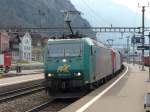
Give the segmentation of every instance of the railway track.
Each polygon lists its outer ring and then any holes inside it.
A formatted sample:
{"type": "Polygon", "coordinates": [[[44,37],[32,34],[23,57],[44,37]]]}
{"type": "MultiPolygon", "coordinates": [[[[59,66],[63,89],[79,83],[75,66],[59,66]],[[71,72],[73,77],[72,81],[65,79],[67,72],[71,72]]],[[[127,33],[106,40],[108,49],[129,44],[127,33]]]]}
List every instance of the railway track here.
{"type": "MultiPolygon", "coordinates": [[[[51,99],[51,101],[46,101],[46,102],[39,105],[29,110],[25,111],[26,112],[55,112],[59,111],[64,108],[66,107],[77,100],[79,99],[60,99],[62,100],[58,99],[51,99]]],[[[87,92],[87,95],[89,92],[91,91],[87,92]]]]}
{"type": "Polygon", "coordinates": [[[5,75],[3,75],[3,78],[12,77],[20,76],[25,75],[29,75],[33,74],[31,75],[42,74],[44,72],[42,71],[38,72],[30,73],[18,73],[20,74],[14,73],[5,73],[5,75]]]}
{"type": "Polygon", "coordinates": [[[36,112],[40,111],[44,109],[50,105],[52,101],[48,101],[44,103],[33,108],[29,110],[25,111],[26,112],[36,112]]]}
{"type": "Polygon", "coordinates": [[[35,85],[28,87],[23,88],[14,90],[12,91],[5,92],[0,94],[0,103],[2,103],[16,98],[30,94],[38,92],[44,90],[45,88],[40,85],[42,84],[38,84],[36,85],[35,85]]]}
{"type": "Polygon", "coordinates": [[[59,111],[69,105],[77,100],[78,99],[53,99],[50,101],[48,101],[31,109],[24,112],[55,112],[59,111]]]}

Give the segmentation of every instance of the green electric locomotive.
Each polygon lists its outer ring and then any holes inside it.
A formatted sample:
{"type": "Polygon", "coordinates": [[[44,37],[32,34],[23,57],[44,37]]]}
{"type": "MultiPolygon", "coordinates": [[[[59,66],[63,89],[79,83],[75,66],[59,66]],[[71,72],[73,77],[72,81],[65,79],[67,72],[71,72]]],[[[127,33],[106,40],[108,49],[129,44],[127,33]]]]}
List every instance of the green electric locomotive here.
{"type": "Polygon", "coordinates": [[[94,87],[92,86],[98,85],[103,82],[110,77],[113,73],[113,66],[112,61],[111,50],[101,43],[97,42],[96,41],[89,38],[80,38],[78,39],[50,39],[48,42],[47,46],[45,47],[44,58],[44,67],[45,79],[44,84],[47,89],[49,93],[65,91],[69,91],[74,90],[80,88],[88,89],[94,87]]]}

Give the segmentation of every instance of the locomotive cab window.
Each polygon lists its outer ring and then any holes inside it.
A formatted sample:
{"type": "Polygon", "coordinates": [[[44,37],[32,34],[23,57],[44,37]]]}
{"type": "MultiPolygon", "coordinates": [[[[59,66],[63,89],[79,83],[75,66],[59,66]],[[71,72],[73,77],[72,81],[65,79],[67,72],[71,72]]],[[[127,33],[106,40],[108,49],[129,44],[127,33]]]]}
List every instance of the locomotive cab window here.
{"type": "Polygon", "coordinates": [[[48,57],[67,57],[78,56],[82,56],[82,45],[80,44],[56,44],[54,45],[49,45],[48,48],[48,57]]]}
{"type": "Polygon", "coordinates": [[[93,46],[91,46],[91,57],[93,54],[93,46]]]}

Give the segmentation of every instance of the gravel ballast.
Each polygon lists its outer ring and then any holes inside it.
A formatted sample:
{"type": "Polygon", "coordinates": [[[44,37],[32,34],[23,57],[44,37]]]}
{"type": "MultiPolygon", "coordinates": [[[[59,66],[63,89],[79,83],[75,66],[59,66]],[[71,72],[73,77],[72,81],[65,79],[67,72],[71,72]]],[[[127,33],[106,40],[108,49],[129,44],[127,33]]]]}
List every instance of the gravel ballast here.
{"type": "Polygon", "coordinates": [[[12,101],[5,102],[1,104],[0,105],[0,112],[24,112],[34,107],[43,103],[49,99],[51,98],[44,92],[46,91],[42,91],[31,95],[24,96],[16,99],[12,101]]]}

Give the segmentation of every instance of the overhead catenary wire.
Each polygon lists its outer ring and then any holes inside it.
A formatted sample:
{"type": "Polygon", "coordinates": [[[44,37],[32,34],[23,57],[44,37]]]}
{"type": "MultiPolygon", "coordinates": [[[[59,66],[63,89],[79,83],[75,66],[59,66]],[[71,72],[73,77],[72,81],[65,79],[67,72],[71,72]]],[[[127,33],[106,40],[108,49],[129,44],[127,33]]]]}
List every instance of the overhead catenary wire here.
{"type": "MultiPolygon", "coordinates": [[[[88,12],[88,14],[86,14],[86,19],[87,17],[89,21],[93,21],[93,19],[92,17],[96,15],[93,15],[93,13],[88,12]]],[[[78,1],[80,5],[83,9],[86,8],[87,8],[87,7],[82,0],[80,1],[78,1]]],[[[94,21],[97,23],[101,23],[101,21],[96,17],[95,19],[94,17],[94,21]]],[[[81,8],[80,10],[82,10],[81,8]]],[[[84,16],[83,15],[83,17],[84,17],[84,16]]],[[[92,25],[91,24],[91,26],[92,26],[92,25]]],[[[95,25],[94,24],[94,26],[95,26],[95,25]]]]}
{"type": "MultiPolygon", "coordinates": [[[[112,23],[104,18],[99,10],[98,12],[89,5],[90,4],[86,2],[88,1],[82,0],[80,1],[82,1],[82,5],[83,3],[85,7],[89,9],[88,15],[89,14],[93,15],[90,17],[90,18],[94,16],[94,20],[95,19],[98,21],[93,23],[97,23],[97,25],[100,25],[104,26],[102,25],[106,26],[107,26],[107,25],[112,27],[112,23]]],[[[103,39],[103,41],[104,41],[104,40],[103,39]]]]}
{"type": "MultiPolygon", "coordinates": [[[[135,12],[135,15],[133,17],[133,25],[136,26],[137,26],[139,22],[137,22],[139,17],[137,16],[139,16],[138,12],[135,12]]],[[[138,9],[139,8],[135,9],[138,10],[138,9]]]]}
{"type": "Polygon", "coordinates": [[[103,19],[105,18],[101,16],[100,12],[98,13],[92,8],[90,6],[85,0],[80,0],[89,8],[89,12],[90,10],[92,14],[97,18],[99,18],[104,22],[110,25],[113,24],[111,22],[105,19],[103,19]]]}

